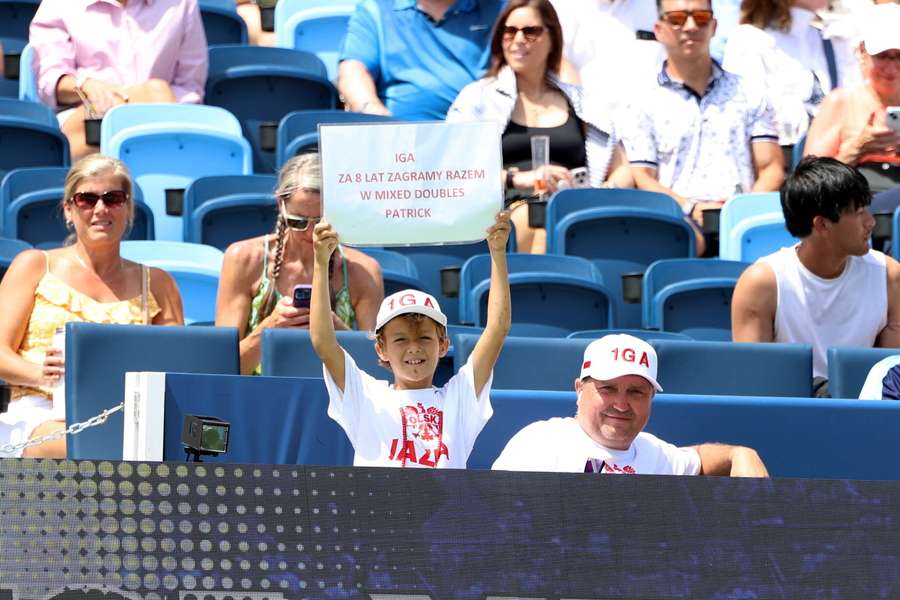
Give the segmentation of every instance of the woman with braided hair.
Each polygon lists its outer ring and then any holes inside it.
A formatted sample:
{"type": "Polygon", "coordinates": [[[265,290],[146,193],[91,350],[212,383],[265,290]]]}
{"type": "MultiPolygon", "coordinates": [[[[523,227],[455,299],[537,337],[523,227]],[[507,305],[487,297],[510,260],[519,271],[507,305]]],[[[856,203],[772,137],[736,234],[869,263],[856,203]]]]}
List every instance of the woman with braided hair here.
{"type": "MultiPolygon", "coordinates": [[[[314,259],[312,240],[313,226],[321,220],[321,173],[318,153],[298,155],[285,163],[280,172],[276,191],[277,219],[274,233],[233,243],[226,251],[219,285],[216,312],[216,325],[238,327],[241,336],[240,351],[241,373],[259,373],[261,334],[264,329],[272,327],[288,327],[309,328],[309,309],[292,306],[292,290],[296,284],[311,284],[314,259]]],[[[376,315],[384,294],[380,267],[374,259],[352,248],[341,247],[333,256],[329,270],[333,311],[332,319],[337,329],[370,330],[374,328],[376,315]]]]}

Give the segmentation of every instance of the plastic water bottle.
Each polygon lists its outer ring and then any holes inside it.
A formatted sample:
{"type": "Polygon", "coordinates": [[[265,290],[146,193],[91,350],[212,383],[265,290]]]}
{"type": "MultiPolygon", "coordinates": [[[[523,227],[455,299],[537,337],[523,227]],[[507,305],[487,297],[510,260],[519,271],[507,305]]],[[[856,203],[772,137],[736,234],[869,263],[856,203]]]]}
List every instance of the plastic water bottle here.
{"type": "MultiPolygon", "coordinates": [[[[63,376],[58,381],[53,388],[52,403],[52,411],[55,416],[63,417],[65,413],[65,381],[63,376]]],[[[51,347],[59,350],[61,356],[65,361],[65,326],[57,327],[51,342],[51,347]]]]}

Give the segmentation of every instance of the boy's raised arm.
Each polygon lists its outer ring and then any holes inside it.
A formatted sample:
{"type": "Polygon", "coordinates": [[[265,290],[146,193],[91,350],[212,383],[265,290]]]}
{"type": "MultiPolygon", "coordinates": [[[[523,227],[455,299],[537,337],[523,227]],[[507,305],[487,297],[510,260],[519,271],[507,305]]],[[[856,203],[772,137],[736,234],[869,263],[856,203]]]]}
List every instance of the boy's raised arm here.
{"type": "Polygon", "coordinates": [[[337,341],[331,314],[328,266],[331,255],[339,244],[337,234],[327,222],[323,221],[315,225],[313,237],[314,253],[315,253],[309,321],[310,338],[314,349],[322,361],[338,388],[344,392],[345,366],[344,352],[337,341]]]}
{"type": "Polygon", "coordinates": [[[511,307],[506,248],[511,229],[509,212],[505,211],[498,214],[495,224],[488,231],[487,240],[491,257],[491,278],[487,311],[487,321],[485,329],[473,350],[472,357],[475,391],[478,396],[489,378],[510,328],[511,322],[511,307]]]}

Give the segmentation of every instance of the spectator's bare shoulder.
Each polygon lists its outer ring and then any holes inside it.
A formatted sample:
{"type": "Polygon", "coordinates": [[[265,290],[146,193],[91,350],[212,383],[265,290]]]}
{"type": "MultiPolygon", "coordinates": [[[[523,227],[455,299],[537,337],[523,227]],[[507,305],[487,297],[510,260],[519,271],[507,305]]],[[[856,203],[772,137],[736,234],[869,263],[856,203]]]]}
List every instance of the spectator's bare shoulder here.
{"type": "Polygon", "coordinates": [[[3,280],[9,279],[12,284],[14,281],[17,287],[27,286],[31,286],[36,288],[37,284],[47,271],[48,259],[47,255],[59,252],[58,250],[45,252],[35,249],[30,249],[22,252],[17,255],[10,265],[3,280]]]}
{"type": "Polygon", "coordinates": [[[826,95],[819,107],[817,116],[840,115],[847,109],[850,96],[852,92],[849,89],[841,87],[833,90],[826,95]]]}
{"type": "Polygon", "coordinates": [[[889,301],[900,301],[900,262],[899,262],[891,256],[886,255],[885,258],[888,294],[889,301]]]}
{"type": "Polygon", "coordinates": [[[777,295],[777,282],[774,270],[769,264],[761,261],[757,261],[743,272],[739,280],[735,291],[735,295],[742,294],[746,294],[754,298],[759,302],[765,300],[770,299],[774,302],[777,295]]]}
{"type": "Polygon", "coordinates": [[[227,269],[231,272],[235,272],[248,275],[253,274],[259,275],[264,255],[272,241],[270,235],[267,244],[265,236],[261,236],[239,241],[229,244],[224,254],[223,271],[227,269]]]}
{"type": "Polygon", "coordinates": [[[347,247],[343,247],[344,257],[347,262],[348,274],[351,283],[355,288],[356,286],[369,288],[382,283],[382,272],[379,264],[377,260],[358,250],[347,247]]]}

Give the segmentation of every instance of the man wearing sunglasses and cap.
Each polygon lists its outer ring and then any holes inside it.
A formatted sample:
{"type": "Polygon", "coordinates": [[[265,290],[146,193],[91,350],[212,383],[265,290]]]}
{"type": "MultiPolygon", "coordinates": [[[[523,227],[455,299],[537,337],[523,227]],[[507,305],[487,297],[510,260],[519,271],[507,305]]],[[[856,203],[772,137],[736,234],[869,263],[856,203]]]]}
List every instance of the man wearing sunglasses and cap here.
{"type": "Polygon", "coordinates": [[[736,193],[776,191],[783,181],[783,159],[772,109],[764,89],[753,89],[740,77],[724,71],[710,56],[710,42],[715,32],[716,23],[709,0],[658,0],[659,18],[654,27],[656,38],[665,47],[667,59],[653,81],[647,81],[647,88],[631,96],[632,101],[622,113],[622,134],[637,188],[669,194],[682,206],[684,214],[702,224],[702,210],[718,208],[736,193]]]}
{"type": "Polygon", "coordinates": [[[663,390],[656,380],[658,363],[655,351],[647,342],[629,335],[615,334],[594,341],[586,348],[579,378],[575,380],[577,411],[575,417],[555,418],[530,424],[513,436],[493,465],[494,470],[604,473],[615,474],[725,475],[767,478],[768,472],[756,451],[745,447],[720,444],[705,444],[689,447],[677,447],[643,431],[648,420],[654,394],[663,390]]]}

